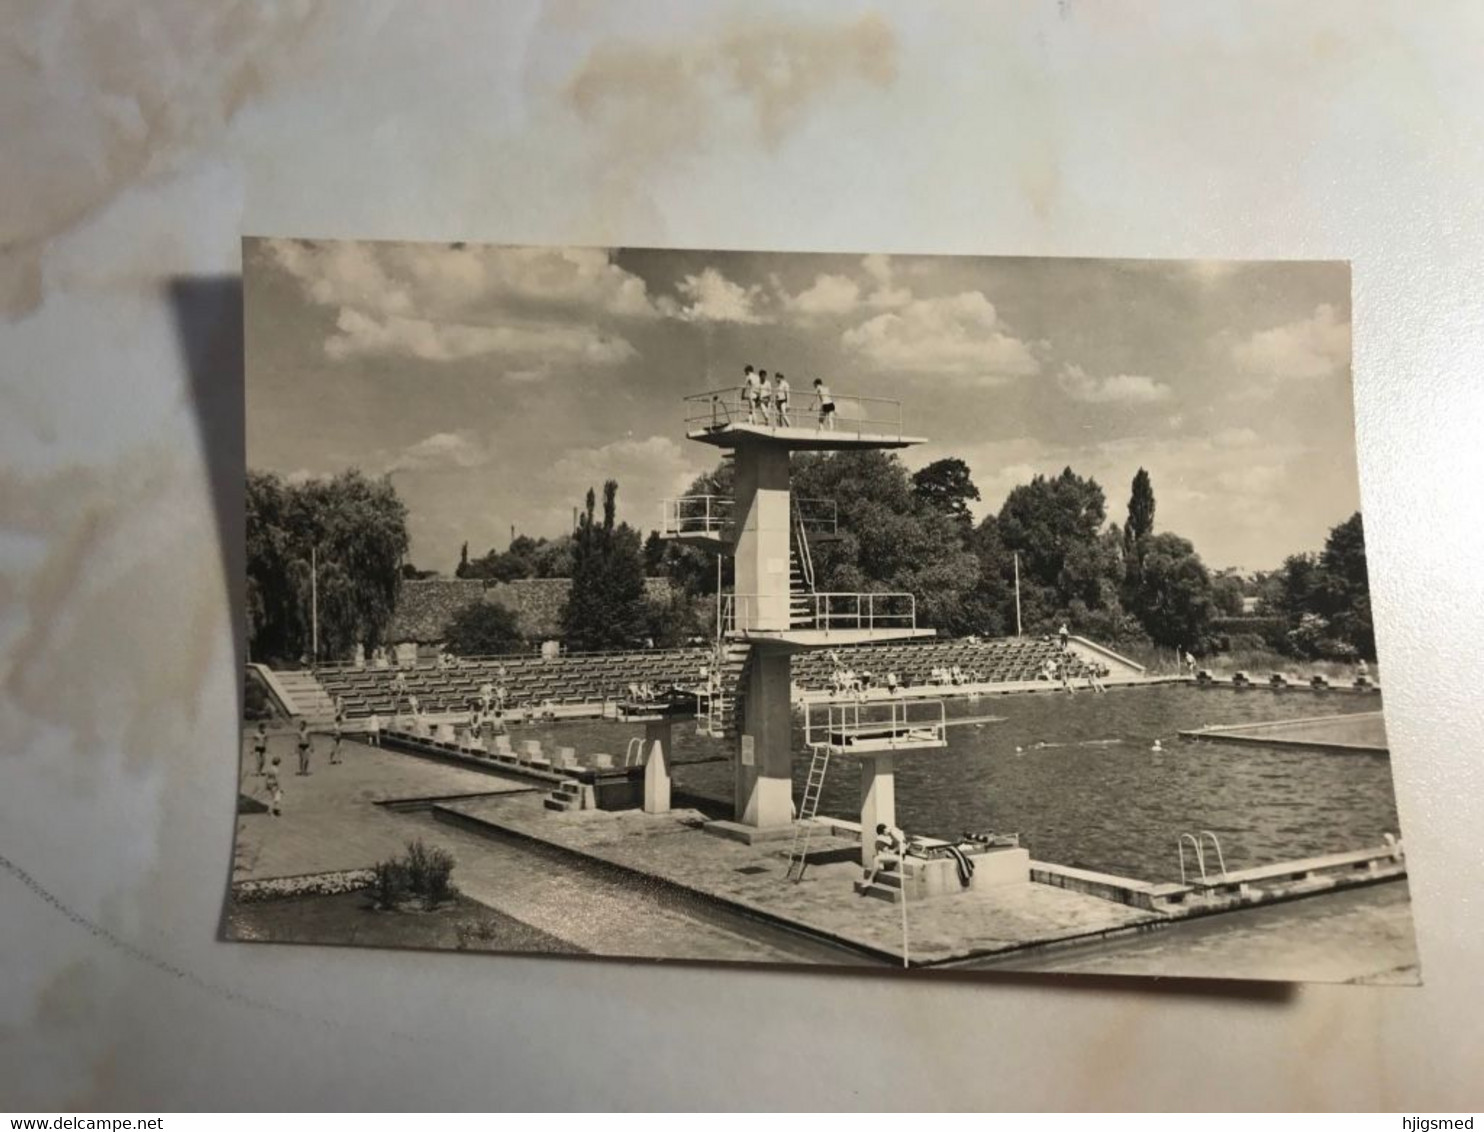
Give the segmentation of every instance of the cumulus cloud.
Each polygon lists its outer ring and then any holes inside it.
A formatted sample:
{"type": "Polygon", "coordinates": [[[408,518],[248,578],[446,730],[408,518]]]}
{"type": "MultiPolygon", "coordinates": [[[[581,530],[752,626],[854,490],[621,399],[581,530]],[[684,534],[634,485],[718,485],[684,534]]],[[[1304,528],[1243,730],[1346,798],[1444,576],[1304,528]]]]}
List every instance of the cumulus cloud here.
{"type": "Polygon", "coordinates": [[[441,362],[486,355],[499,355],[523,367],[508,371],[517,380],[539,380],[553,363],[612,365],[636,356],[636,350],[624,339],[585,325],[556,323],[496,326],[470,326],[389,315],[378,317],[343,307],[336,323],[336,330],[324,343],[325,352],[331,359],[340,360],[361,355],[396,355],[441,362]]]}
{"type": "Polygon", "coordinates": [[[308,297],[322,305],[348,306],[388,314],[417,314],[430,318],[462,319],[471,311],[512,306],[628,317],[654,317],[657,313],[643,280],[613,263],[606,249],[511,247],[484,245],[268,239],[260,243],[272,261],[299,281],[308,297]]]}
{"type": "Polygon", "coordinates": [[[473,432],[466,430],[435,433],[410,446],[388,464],[386,471],[426,471],[446,469],[468,469],[482,466],[490,461],[491,453],[487,446],[479,441],[473,432]]]}
{"type": "Polygon", "coordinates": [[[1314,379],[1327,377],[1348,370],[1351,358],[1351,328],[1348,320],[1342,321],[1332,304],[1320,304],[1311,317],[1258,332],[1232,346],[1232,360],[1241,371],[1255,376],[1276,379],[1314,379]]]}
{"type": "Polygon", "coordinates": [[[759,286],[745,287],[729,280],[715,268],[707,267],[699,274],[687,274],[675,285],[682,301],[676,312],[678,317],[688,321],[754,324],[765,321],[757,309],[763,293],[759,286]]]}
{"type": "Polygon", "coordinates": [[[559,362],[611,365],[634,356],[634,349],[617,331],[601,329],[599,323],[658,317],[661,312],[648,294],[644,281],[615,265],[602,249],[521,248],[463,245],[273,240],[260,241],[264,256],[298,283],[309,302],[337,310],[335,330],[325,341],[326,354],[336,360],[363,354],[402,355],[437,362],[492,354],[511,360],[516,373],[541,374],[545,364],[559,362]]]}
{"type": "Polygon", "coordinates": [[[1059,384],[1063,391],[1074,400],[1098,404],[1109,403],[1140,404],[1155,403],[1168,399],[1171,394],[1169,387],[1147,376],[1122,374],[1099,379],[1087,374],[1079,365],[1069,365],[1062,373],[1059,384]]]}
{"type": "Polygon", "coordinates": [[[868,306],[879,309],[892,309],[907,305],[913,298],[910,289],[894,286],[894,267],[889,256],[877,252],[863,257],[862,269],[875,285],[866,299],[868,306]]]}
{"type": "Polygon", "coordinates": [[[882,254],[872,254],[864,257],[860,263],[861,279],[842,273],[820,273],[810,286],[796,295],[789,295],[774,276],[774,286],[780,306],[787,312],[807,318],[822,316],[847,316],[862,308],[877,311],[898,309],[913,302],[912,290],[894,285],[894,270],[890,257],[882,254]]]}
{"type": "Polygon", "coordinates": [[[835,274],[819,274],[811,286],[796,296],[786,297],[783,302],[787,309],[806,315],[840,315],[852,313],[861,302],[861,290],[859,285],[847,276],[835,274]]]}
{"type": "Polygon", "coordinates": [[[939,375],[993,383],[1037,373],[1041,365],[1028,344],[1013,336],[1002,324],[994,306],[981,292],[973,291],[945,297],[913,300],[899,310],[879,315],[842,334],[842,346],[881,369],[939,375]]]}

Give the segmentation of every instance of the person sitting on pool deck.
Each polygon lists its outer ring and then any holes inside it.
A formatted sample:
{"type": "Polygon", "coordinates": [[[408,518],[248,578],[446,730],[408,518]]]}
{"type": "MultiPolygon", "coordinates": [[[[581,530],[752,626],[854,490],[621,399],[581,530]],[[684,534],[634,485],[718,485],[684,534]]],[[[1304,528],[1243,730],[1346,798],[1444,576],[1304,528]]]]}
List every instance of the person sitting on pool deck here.
{"type": "Polygon", "coordinates": [[[900,872],[902,863],[907,854],[909,846],[907,835],[899,828],[881,823],[876,826],[875,841],[875,853],[872,870],[865,881],[867,885],[874,883],[879,873],[895,865],[900,872]]]}
{"type": "Polygon", "coordinates": [[[1075,690],[1071,682],[1071,665],[1064,659],[1057,667],[1058,672],[1064,689],[1070,694],[1075,695],[1075,690]]]}
{"type": "Polygon", "coordinates": [[[815,398],[819,413],[818,427],[826,428],[832,432],[835,428],[835,419],[836,407],[831,392],[821,379],[817,378],[813,382],[815,398]]]}

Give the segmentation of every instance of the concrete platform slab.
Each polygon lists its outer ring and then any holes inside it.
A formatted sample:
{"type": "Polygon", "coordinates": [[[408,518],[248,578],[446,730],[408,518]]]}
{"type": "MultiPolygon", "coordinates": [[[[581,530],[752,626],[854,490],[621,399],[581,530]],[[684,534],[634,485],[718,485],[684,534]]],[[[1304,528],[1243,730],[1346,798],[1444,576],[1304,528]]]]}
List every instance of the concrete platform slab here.
{"type": "MultiPolygon", "coordinates": [[[[900,963],[903,950],[901,916],[898,907],[855,895],[852,887],[861,874],[853,839],[815,836],[810,867],[801,883],[786,882],[788,843],[771,842],[752,845],[704,834],[705,819],[694,811],[675,811],[665,816],[626,812],[591,817],[548,812],[536,798],[509,797],[448,802],[434,811],[468,829],[483,826],[492,835],[532,840],[720,902],[732,910],[795,928],[889,962],[900,963]]],[[[915,966],[1002,952],[1049,941],[1087,938],[1163,920],[1160,915],[1050,886],[1028,883],[989,887],[908,905],[908,955],[915,966]]]]}

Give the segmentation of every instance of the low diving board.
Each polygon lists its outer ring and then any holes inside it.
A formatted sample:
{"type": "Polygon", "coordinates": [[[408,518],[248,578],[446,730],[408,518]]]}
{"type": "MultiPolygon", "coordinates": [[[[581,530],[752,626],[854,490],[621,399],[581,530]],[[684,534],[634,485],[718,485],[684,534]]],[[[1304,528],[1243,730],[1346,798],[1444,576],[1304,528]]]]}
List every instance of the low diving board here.
{"type": "Polygon", "coordinates": [[[940,749],[947,746],[945,709],[941,700],[894,700],[886,701],[810,704],[806,710],[805,741],[812,748],[827,748],[834,753],[848,753],[860,756],[906,751],[940,749]]]}
{"type": "Polygon", "coordinates": [[[694,693],[674,689],[652,699],[636,698],[626,698],[615,703],[615,714],[619,720],[627,722],[648,722],[693,717],[697,710],[697,699],[694,693]]]}

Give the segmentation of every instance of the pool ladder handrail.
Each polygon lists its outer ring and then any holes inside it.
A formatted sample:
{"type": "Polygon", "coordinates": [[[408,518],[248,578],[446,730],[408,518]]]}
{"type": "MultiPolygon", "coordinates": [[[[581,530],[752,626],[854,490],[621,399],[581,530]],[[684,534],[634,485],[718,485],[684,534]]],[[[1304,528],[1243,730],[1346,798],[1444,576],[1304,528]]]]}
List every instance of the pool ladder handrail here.
{"type": "Polygon", "coordinates": [[[645,740],[641,737],[631,737],[628,742],[625,753],[624,762],[625,767],[644,765],[644,759],[643,744],[645,740]]]}
{"type": "Polygon", "coordinates": [[[1227,871],[1221,846],[1216,834],[1209,830],[1202,830],[1199,837],[1191,833],[1182,833],[1177,841],[1180,858],[1181,884],[1187,884],[1187,875],[1184,851],[1184,842],[1188,839],[1192,844],[1197,865],[1199,869],[1202,882],[1208,881],[1203,850],[1203,840],[1208,837],[1216,851],[1221,878],[1225,879],[1227,871]]]}

